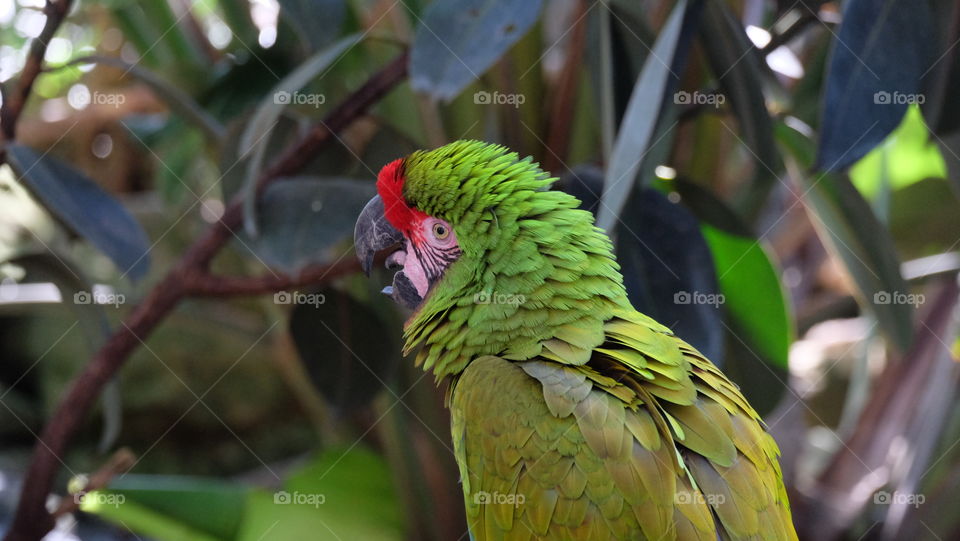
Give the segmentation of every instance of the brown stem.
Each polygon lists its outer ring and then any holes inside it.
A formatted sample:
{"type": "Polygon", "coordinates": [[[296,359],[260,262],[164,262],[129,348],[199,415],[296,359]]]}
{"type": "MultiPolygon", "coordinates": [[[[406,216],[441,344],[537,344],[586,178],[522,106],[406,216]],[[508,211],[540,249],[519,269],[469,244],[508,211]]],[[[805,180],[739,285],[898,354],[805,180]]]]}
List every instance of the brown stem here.
{"type": "Polygon", "coordinates": [[[581,79],[582,60],[587,27],[585,14],[589,8],[588,2],[580,1],[578,8],[570,14],[576,20],[567,50],[567,60],[561,73],[550,103],[550,113],[547,117],[546,140],[547,151],[543,159],[544,169],[557,175],[565,169],[562,160],[568,153],[571,131],[576,104],[577,92],[581,79]]]}
{"type": "MultiPolygon", "coordinates": [[[[242,201],[236,197],[228,206],[223,216],[195,241],[178,262],[129,315],[73,381],[65,397],[40,435],[24,480],[16,515],[4,541],[34,541],[43,537],[55,524],[44,506],[59,468],[60,459],[103,387],[141,343],[181,300],[190,295],[249,295],[333,279],[355,269],[352,263],[338,263],[325,267],[309,268],[296,277],[214,278],[207,271],[211,260],[234,234],[242,221],[242,201]]],[[[326,118],[303,139],[287,150],[259,179],[257,193],[279,178],[296,172],[309,162],[323,146],[333,140],[332,134],[342,131],[406,77],[407,54],[403,53],[389,63],[328,114],[326,118]]]]}
{"type": "Polygon", "coordinates": [[[41,73],[43,60],[46,52],[47,46],[70,9],[72,0],[56,0],[47,2],[43,10],[46,17],[45,25],[40,34],[32,43],[23,69],[13,92],[4,96],[3,104],[0,108],[0,123],[5,139],[11,141],[15,138],[16,124],[23,110],[37,76],[41,73]]]}
{"type": "Polygon", "coordinates": [[[187,285],[191,295],[213,297],[256,295],[275,292],[285,289],[329,282],[337,278],[360,271],[359,261],[352,257],[348,257],[334,263],[326,265],[316,265],[306,267],[295,276],[277,275],[265,275],[257,277],[232,277],[201,274],[194,276],[187,285]]]}
{"type": "Polygon", "coordinates": [[[103,489],[111,482],[113,478],[128,471],[136,464],[137,460],[132,451],[126,448],[122,448],[111,456],[107,463],[91,475],[85,486],[71,498],[64,499],[53,513],[53,517],[56,518],[76,511],[80,506],[80,500],[78,496],[82,496],[89,492],[103,489]]]}

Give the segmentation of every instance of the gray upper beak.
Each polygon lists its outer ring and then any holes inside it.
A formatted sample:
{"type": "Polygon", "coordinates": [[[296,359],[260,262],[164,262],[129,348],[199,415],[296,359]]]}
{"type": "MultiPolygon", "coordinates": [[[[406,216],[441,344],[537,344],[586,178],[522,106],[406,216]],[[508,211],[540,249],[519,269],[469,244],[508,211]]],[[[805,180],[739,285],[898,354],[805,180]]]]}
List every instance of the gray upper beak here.
{"type": "Polygon", "coordinates": [[[394,228],[386,219],[384,205],[382,200],[378,194],[367,203],[361,212],[356,223],[354,237],[356,255],[360,261],[363,272],[369,276],[376,253],[402,243],[404,237],[401,232],[394,228]]]}

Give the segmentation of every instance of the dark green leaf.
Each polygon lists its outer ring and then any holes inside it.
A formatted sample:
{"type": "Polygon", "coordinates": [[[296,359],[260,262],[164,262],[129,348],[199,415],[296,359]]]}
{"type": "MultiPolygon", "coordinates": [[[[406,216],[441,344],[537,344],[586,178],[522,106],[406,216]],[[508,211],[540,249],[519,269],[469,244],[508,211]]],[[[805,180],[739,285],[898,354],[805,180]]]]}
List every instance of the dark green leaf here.
{"type": "MultiPolygon", "coordinates": [[[[701,28],[707,57],[713,71],[717,75],[722,95],[727,98],[736,116],[743,141],[756,161],[752,180],[744,185],[740,192],[740,203],[737,207],[744,216],[756,216],[771,189],[776,183],[775,171],[782,170],[782,163],[775,142],[770,114],[767,109],[762,87],[766,74],[763,68],[763,59],[748,38],[743,27],[724,2],[712,1],[706,3],[706,10],[701,28]]],[[[723,130],[722,137],[733,136],[726,126],[723,130]]]]}
{"type": "Polygon", "coordinates": [[[365,406],[377,393],[384,390],[384,381],[389,377],[400,348],[389,333],[370,340],[368,333],[372,330],[378,332],[389,327],[375,311],[344,293],[331,289],[312,292],[282,292],[278,298],[295,304],[290,316],[289,327],[294,343],[312,381],[329,403],[346,412],[365,406]]]}
{"type": "Polygon", "coordinates": [[[41,155],[26,146],[14,143],[6,146],[8,161],[20,180],[37,199],[52,213],[77,233],[99,249],[115,263],[123,275],[128,275],[135,280],[144,276],[149,268],[149,244],[147,236],[140,226],[119,202],[105,192],[92,180],[68,165],[48,155],[41,155]]]}
{"type": "Polygon", "coordinates": [[[889,301],[909,292],[909,288],[900,273],[900,264],[888,231],[875,217],[868,204],[847,177],[827,173],[816,177],[802,176],[806,186],[805,197],[812,205],[811,220],[825,243],[842,262],[856,285],[865,306],[869,307],[876,316],[883,331],[898,349],[905,351],[912,341],[914,305],[889,301]]]}
{"type": "MultiPolygon", "coordinates": [[[[616,252],[630,300],[635,308],[668,326],[718,365],[722,365],[724,332],[723,315],[719,303],[699,302],[706,299],[718,300],[718,287],[711,253],[694,217],[688,210],[670,201],[658,191],[646,188],[632,194],[617,225],[616,252]]],[[[599,192],[602,187],[602,172],[594,168],[578,167],[560,183],[564,190],[581,199],[581,207],[594,212],[599,203],[599,192]]]]}
{"type": "MultiPolygon", "coordinates": [[[[249,235],[256,235],[258,231],[257,203],[256,192],[258,179],[266,157],[266,150],[273,131],[283,110],[294,101],[298,91],[315,78],[322,75],[338,57],[361,40],[362,36],[350,35],[314,55],[281,80],[262,101],[244,131],[239,141],[238,154],[248,159],[244,184],[244,228],[249,235]]],[[[317,94],[309,96],[314,102],[325,101],[325,95],[317,94]]]]}
{"type": "Polygon", "coordinates": [[[411,85],[415,90],[426,93],[438,100],[449,101],[487,70],[537,22],[542,0],[437,0],[428,6],[418,26],[411,53],[410,68],[411,85]]]}
{"type": "Polygon", "coordinates": [[[334,256],[333,249],[352,235],[355,219],[366,203],[376,193],[373,183],[349,179],[326,179],[315,177],[294,177],[285,179],[279,179],[267,188],[259,204],[261,233],[254,239],[244,234],[240,236],[242,242],[267,264],[288,273],[294,274],[307,265],[328,260],[334,256]]]}
{"type": "Polygon", "coordinates": [[[845,4],[842,24],[833,44],[824,99],[817,162],[818,170],[839,171],[861,158],[885,138],[899,124],[909,101],[921,102],[921,79],[935,60],[928,35],[932,20],[929,3],[892,0],[851,0],[845,4]]]}
{"type": "Polygon", "coordinates": [[[616,219],[625,205],[646,152],[651,145],[663,102],[670,86],[677,78],[671,67],[680,43],[687,6],[686,0],[679,0],[659,36],[637,80],[618,133],[606,172],[601,206],[598,212],[598,226],[611,232],[616,219]]]}
{"type": "MultiPolygon", "coordinates": [[[[936,31],[930,37],[936,44],[936,61],[929,67],[929,71],[924,77],[924,94],[926,98],[922,106],[924,116],[932,131],[942,137],[951,134],[955,134],[960,128],[960,104],[956,98],[960,90],[960,50],[955,46],[960,38],[960,29],[956,22],[960,16],[960,3],[948,0],[934,0],[931,5],[936,31]]],[[[955,145],[953,151],[958,152],[955,145]]]]}
{"type": "Polygon", "coordinates": [[[347,2],[343,0],[280,0],[281,14],[297,31],[301,40],[306,44],[311,51],[316,51],[333,41],[336,37],[344,20],[347,2]]]}

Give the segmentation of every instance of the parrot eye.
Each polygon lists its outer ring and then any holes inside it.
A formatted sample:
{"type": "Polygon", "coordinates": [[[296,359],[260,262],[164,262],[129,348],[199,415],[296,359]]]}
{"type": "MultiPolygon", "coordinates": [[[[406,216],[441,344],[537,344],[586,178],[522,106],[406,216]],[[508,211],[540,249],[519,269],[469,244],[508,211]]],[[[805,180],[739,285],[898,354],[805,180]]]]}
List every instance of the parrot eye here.
{"type": "Polygon", "coordinates": [[[441,223],[435,223],[432,227],[432,231],[435,237],[439,240],[444,240],[449,236],[450,232],[449,228],[445,225],[441,223]]]}

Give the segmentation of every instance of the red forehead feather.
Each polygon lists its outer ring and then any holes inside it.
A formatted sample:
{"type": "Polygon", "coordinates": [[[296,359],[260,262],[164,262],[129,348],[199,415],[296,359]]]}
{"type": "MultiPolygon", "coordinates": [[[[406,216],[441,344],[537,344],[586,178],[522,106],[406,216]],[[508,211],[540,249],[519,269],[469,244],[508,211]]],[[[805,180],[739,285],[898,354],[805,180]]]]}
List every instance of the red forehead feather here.
{"type": "Polygon", "coordinates": [[[420,232],[415,225],[428,216],[418,209],[412,207],[408,204],[403,195],[403,187],[406,179],[404,175],[405,169],[405,161],[401,158],[387,164],[380,171],[377,182],[377,191],[384,203],[385,215],[391,225],[409,237],[412,232],[420,232]]]}

